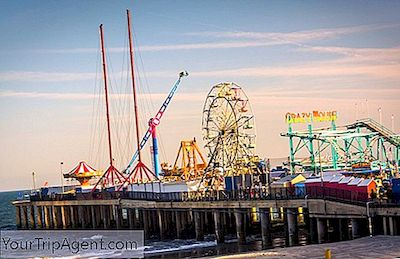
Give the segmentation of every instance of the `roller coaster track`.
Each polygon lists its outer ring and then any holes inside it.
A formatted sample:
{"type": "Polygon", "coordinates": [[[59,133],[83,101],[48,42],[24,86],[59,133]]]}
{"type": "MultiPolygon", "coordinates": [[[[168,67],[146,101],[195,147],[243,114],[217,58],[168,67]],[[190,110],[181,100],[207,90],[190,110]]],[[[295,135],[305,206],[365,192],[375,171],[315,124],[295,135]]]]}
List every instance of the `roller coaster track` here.
{"type": "Polygon", "coordinates": [[[358,120],[354,123],[346,126],[348,130],[349,129],[352,129],[361,127],[366,128],[373,132],[376,132],[381,136],[387,141],[393,145],[399,148],[400,146],[400,137],[396,136],[396,134],[387,128],[372,119],[360,119],[362,120],[358,120]]]}

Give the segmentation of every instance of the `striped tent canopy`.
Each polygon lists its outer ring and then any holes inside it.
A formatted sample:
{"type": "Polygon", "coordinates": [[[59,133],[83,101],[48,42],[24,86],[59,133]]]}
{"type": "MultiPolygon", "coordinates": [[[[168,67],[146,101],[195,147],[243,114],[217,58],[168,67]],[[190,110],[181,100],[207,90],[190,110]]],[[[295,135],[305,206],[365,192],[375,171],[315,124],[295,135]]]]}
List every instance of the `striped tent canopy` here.
{"type": "Polygon", "coordinates": [[[81,161],[80,163],[69,172],[64,174],[64,177],[67,178],[91,178],[91,177],[100,175],[101,173],[83,161],[81,161]]]}

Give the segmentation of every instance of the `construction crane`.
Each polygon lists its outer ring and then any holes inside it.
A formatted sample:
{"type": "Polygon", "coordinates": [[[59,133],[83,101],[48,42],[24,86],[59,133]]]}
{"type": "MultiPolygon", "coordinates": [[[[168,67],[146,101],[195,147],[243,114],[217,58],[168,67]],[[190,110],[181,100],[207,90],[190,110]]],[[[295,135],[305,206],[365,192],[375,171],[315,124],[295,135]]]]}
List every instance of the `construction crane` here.
{"type": "MultiPolygon", "coordinates": [[[[163,115],[174,95],[180,83],[182,78],[189,75],[187,71],[183,71],[179,73],[179,78],[175,83],[166,99],[163,103],[157,114],[149,121],[149,127],[140,143],[139,149],[141,150],[143,149],[150,137],[152,137],[153,143],[153,149],[154,169],[154,173],[153,177],[158,178],[160,170],[159,160],[158,153],[158,145],[157,141],[156,128],[160,123],[161,119],[163,115]]],[[[134,154],[130,162],[124,172],[126,176],[125,180],[121,186],[120,186],[119,190],[128,182],[143,182],[143,175],[138,175],[131,169],[139,155],[139,150],[137,150],[134,154]],[[139,181],[136,179],[140,178],[139,181]]],[[[146,175],[147,179],[151,180],[151,176],[146,175]]]]}

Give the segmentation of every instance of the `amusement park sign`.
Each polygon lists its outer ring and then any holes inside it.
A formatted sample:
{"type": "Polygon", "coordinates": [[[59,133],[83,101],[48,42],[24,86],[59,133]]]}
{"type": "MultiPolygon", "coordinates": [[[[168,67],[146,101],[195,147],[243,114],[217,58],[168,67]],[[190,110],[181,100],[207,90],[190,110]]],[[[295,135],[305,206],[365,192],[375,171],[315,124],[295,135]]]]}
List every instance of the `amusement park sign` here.
{"type": "Polygon", "coordinates": [[[336,121],[337,117],[337,111],[329,111],[325,112],[317,111],[312,111],[314,112],[300,113],[289,113],[291,112],[286,113],[285,118],[285,119],[288,124],[295,123],[306,123],[319,122],[332,121],[336,121]]]}

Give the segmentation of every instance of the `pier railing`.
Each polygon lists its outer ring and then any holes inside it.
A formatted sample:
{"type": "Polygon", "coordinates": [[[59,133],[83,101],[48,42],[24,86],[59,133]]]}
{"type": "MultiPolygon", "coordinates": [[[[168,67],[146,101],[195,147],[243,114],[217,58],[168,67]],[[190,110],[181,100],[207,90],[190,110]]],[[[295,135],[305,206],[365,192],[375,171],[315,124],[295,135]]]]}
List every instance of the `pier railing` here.
{"type": "Polygon", "coordinates": [[[105,191],[101,192],[89,193],[64,194],[36,195],[30,197],[32,201],[72,200],[103,200],[124,199],[163,202],[187,202],[216,201],[240,201],[263,200],[276,200],[313,199],[321,199],[332,200],[350,203],[365,203],[370,201],[368,194],[363,192],[356,192],[348,190],[318,186],[301,188],[290,187],[278,188],[260,188],[233,190],[211,190],[199,192],[134,192],[130,191],[112,192],[105,191]]]}

